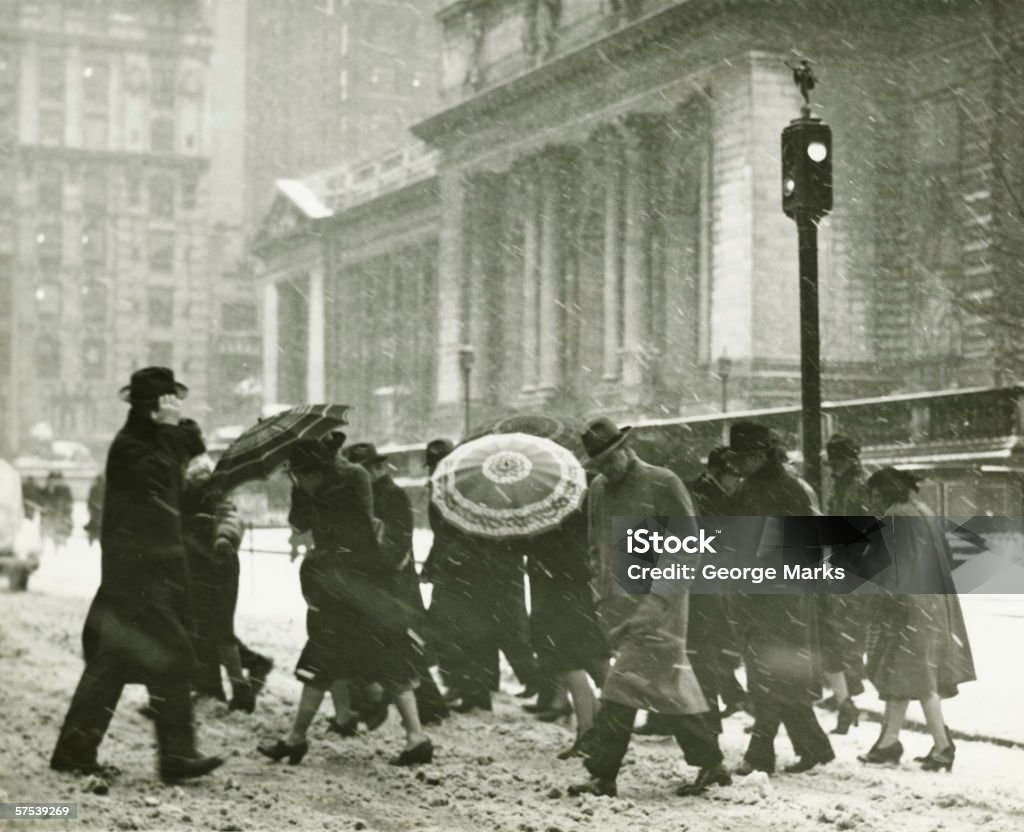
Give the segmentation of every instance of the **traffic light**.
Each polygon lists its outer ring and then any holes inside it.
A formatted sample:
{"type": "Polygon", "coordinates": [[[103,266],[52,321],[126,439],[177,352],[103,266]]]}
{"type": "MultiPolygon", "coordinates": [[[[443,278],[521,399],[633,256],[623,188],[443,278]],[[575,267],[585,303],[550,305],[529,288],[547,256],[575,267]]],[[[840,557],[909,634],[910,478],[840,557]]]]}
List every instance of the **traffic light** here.
{"type": "Polygon", "coordinates": [[[800,213],[816,220],[830,212],[833,205],[832,154],[832,138],[830,126],[814,119],[799,119],[789,124],[782,132],[782,206],[785,213],[795,219],[800,213]]]}

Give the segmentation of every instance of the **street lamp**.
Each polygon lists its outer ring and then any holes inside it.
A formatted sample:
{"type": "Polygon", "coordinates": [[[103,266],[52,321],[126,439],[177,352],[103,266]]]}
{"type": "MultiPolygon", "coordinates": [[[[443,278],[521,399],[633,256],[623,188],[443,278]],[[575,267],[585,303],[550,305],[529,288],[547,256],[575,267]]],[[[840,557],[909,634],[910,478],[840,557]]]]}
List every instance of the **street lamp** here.
{"type": "Polygon", "coordinates": [[[718,359],[718,373],[721,383],[721,409],[724,414],[728,409],[728,384],[732,366],[732,360],[723,353],[718,359]]]}
{"type": "Polygon", "coordinates": [[[822,482],[821,461],[821,397],[817,238],[818,223],[833,208],[832,134],[829,126],[811,114],[810,93],[817,81],[808,61],[804,60],[799,67],[792,67],[794,80],[804,99],[800,118],[792,120],[782,133],[782,206],[785,214],[796,222],[798,232],[801,353],[801,421],[803,441],[804,476],[817,493],[821,493],[822,482]]]}
{"type": "Polygon", "coordinates": [[[464,435],[468,435],[471,422],[471,374],[475,359],[475,352],[472,345],[464,344],[458,349],[459,364],[463,380],[464,418],[464,435]]]}

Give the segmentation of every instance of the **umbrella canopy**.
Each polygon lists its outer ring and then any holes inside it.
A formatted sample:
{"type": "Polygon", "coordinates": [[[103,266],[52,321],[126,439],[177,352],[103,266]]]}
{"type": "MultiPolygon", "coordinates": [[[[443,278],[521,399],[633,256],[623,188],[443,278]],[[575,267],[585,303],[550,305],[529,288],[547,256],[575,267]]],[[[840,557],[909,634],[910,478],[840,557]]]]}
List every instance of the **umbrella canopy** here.
{"type": "Polygon", "coordinates": [[[520,413],[502,417],[474,428],[463,441],[468,442],[485,435],[498,434],[521,433],[550,440],[573,452],[580,459],[584,453],[581,436],[583,432],[583,427],[571,420],[540,413],[520,413]]]}
{"type": "Polygon", "coordinates": [[[521,433],[503,433],[484,436],[462,444],[440,462],[431,479],[431,498],[447,522],[467,533],[495,539],[526,537],[552,530],[581,505],[586,488],[586,478],[583,468],[571,452],[550,440],[521,433]]]}
{"type": "Polygon", "coordinates": [[[299,439],[320,439],[347,423],[348,405],[316,404],[292,408],[262,420],[241,434],[225,451],[217,463],[213,475],[224,489],[228,490],[244,482],[268,477],[276,468],[286,462],[292,445],[299,439]]]}

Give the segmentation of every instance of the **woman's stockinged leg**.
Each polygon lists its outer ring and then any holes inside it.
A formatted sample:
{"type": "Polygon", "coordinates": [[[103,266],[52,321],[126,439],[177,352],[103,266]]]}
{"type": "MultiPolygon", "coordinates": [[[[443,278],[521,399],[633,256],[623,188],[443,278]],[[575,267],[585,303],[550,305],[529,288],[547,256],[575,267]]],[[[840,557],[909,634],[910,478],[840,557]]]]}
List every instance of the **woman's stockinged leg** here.
{"type": "Polygon", "coordinates": [[[898,741],[901,729],[904,723],[909,700],[901,699],[890,699],[886,701],[883,729],[878,743],[879,747],[886,747],[898,741]]]}
{"type": "Polygon", "coordinates": [[[946,749],[951,743],[948,736],[941,705],[941,699],[937,692],[932,692],[928,697],[920,701],[928,729],[932,736],[935,749],[940,752],[946,749]]]}
{"type": "Polygon", "coordinates": [[[330,689],[331,696],[335,711],[335,719],[338,725],[344,725],[350,720],[353,715],[351,704],[349,682],[346,680],[338,680],[333,683],[330,689]]]}
{"type": "Polygon", "coordinates": [[[325,694],[325,690],[305,684],[303,687],[297,712],[290,732],[286,740],[289,745],[297,745],[305,741],[307,731],[321,704],[325,694]]]}
{"type": "Polygon", "coordinates": [[[597,707],[597,701],[588,679],[586,671],[579,669],[559,674],[558,681],[569,693],[576,716],[576,733],[577,739],[583,736],[593,725],[597,707]]]}
{"type": "Polygon", "coordinates": [[[414,691],[410,689],[393,694],[393,701],[399,713],[406,736],[405,750],[411,749],[428,738],[421,725],[414,691]]]}

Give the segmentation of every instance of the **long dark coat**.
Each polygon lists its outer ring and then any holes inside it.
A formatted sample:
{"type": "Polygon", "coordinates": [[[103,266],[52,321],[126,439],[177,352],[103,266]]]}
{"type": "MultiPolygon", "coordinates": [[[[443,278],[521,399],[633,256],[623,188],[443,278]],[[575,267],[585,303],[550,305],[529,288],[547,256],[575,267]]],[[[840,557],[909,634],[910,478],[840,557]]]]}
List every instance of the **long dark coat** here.
{"type": "MultiPolygon", "coordinates": [[[[864,598],[872,604],[872,632],[869,637],[868,658],[868,675],[882,699],[921,699],[936,691],[943,698],[956,696],[958,684],[976,679],[969,641],[959,601],[949,568],[949,546],[938,519],[920,502],[915,500],[889,507],[884,518],[887,525],[879,543],[885,545],[894,562],[889,571],[906,581],[931,589],[932,594],[896,595],[864,598]]],[[[888,575],[882,573],[877,582],[884,584],[888,575]]]]}
{"type": "MultiPolygon", "coordinates": [[[[754,697],[789,703],[814,702],[821,694],[820,682],[821,672],[816,597],[806,595],[761,595],[739,598],[741,629],[749,692],[754,697]]],[[[788,474],[780,460],[769,459],[764,465],[746,478],[732,496],[730,513],[735,516],[785,517],[808,516],[816,514],[806,489],[797,479],[788,474]]],[[[757,553],[752,551],[751,562],[757,553]]]]}
{"type": "Polygon", "coordinates": [[[308,639],[295,673],[301,681],[325,687],[339,678],[381,682],[398,689],[414,677],[409,662],[408,622],[402,607],[395,599],[395,567],[383,558],[374,532],[372,491],[368,473],[358,464],[324,471],[322,484],[314,495],[295,488],[289,522],[298,531],[311,531],[315,546],[300,568],[302,591],[308,605],[307,624],[308,639]]]}
{"type": "Polygon", "coordinates": [[[89,611],[82,636],[87,662],[101,651],[117,654],[128,681],[143,683],[163,678],[190,678],[194,668],[194,656],[188,634],[190,612],[187,571],[180,516],[181,488],[188,454],[186,434],[177,425],[157,424],[148,415],[132,411],[110,447],[105,476],[107,487],[103,511],[101,545],[101,585],[89,611]]]}

